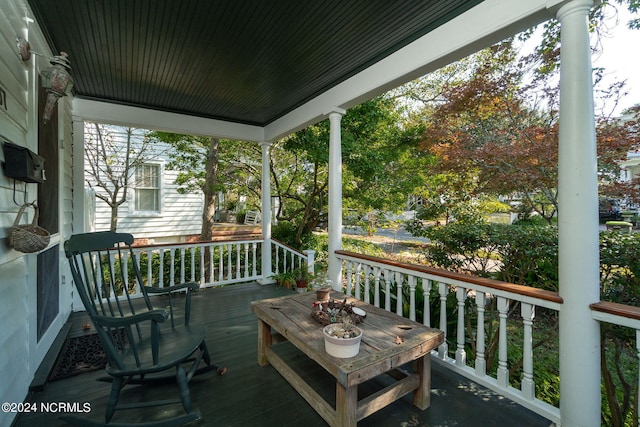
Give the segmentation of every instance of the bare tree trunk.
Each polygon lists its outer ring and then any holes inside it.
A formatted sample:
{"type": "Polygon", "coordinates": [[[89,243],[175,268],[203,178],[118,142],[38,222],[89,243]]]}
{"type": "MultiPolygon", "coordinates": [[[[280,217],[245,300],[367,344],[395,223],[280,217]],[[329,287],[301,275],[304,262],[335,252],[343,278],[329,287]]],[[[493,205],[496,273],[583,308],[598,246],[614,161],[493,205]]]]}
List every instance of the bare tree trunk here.
{"type": "Polygon", "coordinates": [[[211,137],[207,155],[205,168],[205,182],[202,189],[204,196],[204,203],[202,215],[202,226],[200,239],[204,241],[212,240],[212,228],[214,224],[214,220],[216,204],[218,164],[219,156],[219,139],[211,137]]]}
{"type": "Polygon", "coordinates": [[[110,224],[110,231],[117,231],[119,206],[127,201],[129,182],[135,167],[146,160],[147,145],[143,146],[133,155],[133,142],[134,128],[129,127],[124,129],[126,136],[125,150],[114,149],[113,136],[96,123],[93,123],[96,140],[92,142],[91,146],[85,150],[85,159],[89,166],[88,174],[93,180],[85,180],[90,187],[96,187],[100,189],[95,196],[106,203],[110,208],[111,213],[110,224]]]}
{"type": "Polygon", "coordinates": [[[114,232],[117,231],[118,215],[118,209],[119,205],[114,203],[115,204],[110,204],[111,212],[110,227],[110,231],[114,232]]]}
{"type": "MultiPolygon", "coordinates": [[[[217,181],[219,154],[219,139],[211,137],[205,165],[205,182],[202,188],[204,198],[204,202],[202,214],[202,226],[200,238],[201,241],[210,241],[212,238],[212,229],[214,224],[217,195],[217,181]]],[[[204,256],[204,265],[205,277],[207,281],[210,279],[210,252],[211,248],[206,246],[204,256]]]]}

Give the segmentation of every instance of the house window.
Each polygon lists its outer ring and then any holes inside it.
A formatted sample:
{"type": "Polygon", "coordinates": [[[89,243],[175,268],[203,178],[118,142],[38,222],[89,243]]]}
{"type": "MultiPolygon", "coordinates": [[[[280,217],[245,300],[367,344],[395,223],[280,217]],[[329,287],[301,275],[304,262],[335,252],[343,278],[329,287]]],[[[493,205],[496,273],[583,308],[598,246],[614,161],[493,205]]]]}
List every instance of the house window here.
{"type": "Polygon", "coordinates": [[[160,184],[160,178],[161,172],[160,165],[156,164],[144,164],[136,168],[135,178],[134,201],[135,211],[140,212],[149,212],[160,213],[160,195],[161,191],[160,184]]]}

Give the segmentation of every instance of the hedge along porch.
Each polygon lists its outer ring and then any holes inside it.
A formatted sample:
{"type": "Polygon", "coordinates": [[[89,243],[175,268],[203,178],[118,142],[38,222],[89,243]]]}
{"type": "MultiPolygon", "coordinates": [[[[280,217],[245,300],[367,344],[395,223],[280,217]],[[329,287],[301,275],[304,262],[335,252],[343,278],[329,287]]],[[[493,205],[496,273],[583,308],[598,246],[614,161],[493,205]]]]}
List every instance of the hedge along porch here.
{"type": "MultiPolygon", "coordinates": [[[[127,2],[121,9],[91,10],[99,4],[65,1],[52,3],[45,0],[0,0],[2,25],[1,84],[7,100],[0,121],[3,137],[37,152],[38,129],[36,91],[39,72],[46,65],[36,58],[25,64],[16,57],[13,42],[17,33],[29,41],[34,50],[51,54],[68,51],[75,83],[75,98],[61,98],[57,113],[60,125],[57,137],[61,175],[55,181],[59,195],[59,232],[52,236],[54,246],[83,228],[83,121],[90,121],[243,140],[262,145],[263,159],[272,141],[329,117],[331,125],[329,240],[331,251],[341,248],[340,116],[350,107],[550,18],[558,18],[562,26],[561,117],[560,144],[560,290],[565,303],[561,312],[562,423],[568,425],[599,425],[598,324],[590,317],[589,304],[598,301],[597,195],[595,185],[595,137],[587,17],[591,0],[558,1],[524,0],[505,2],[497,0],[422,3],[411,10],[412,2],[370,2],[365,10],[351,10],[342,2],[303,3],[290,10],[268,11],[262,1],[243,5],[244,10],[215,9],[216,4],[202,1],[179,6],[177,2],[155,2],[153,8],[140,1],[127,2]],[[324,31],[304,31],[277,18],[288,19],[290,23],[307,22],[302,19],[318,19],[317,25],[337,25],[324,31]],[[325,45],[288,58],[286,41],[303,40],[302,48],[325,45]],[[215,38],[194,37],[187,29],[197,29],[199,24],[219,30],[215,38]],[[114,26],[111,22],[128,23],[140,33],[127,37],[128,25],[114,26]],[[396,43],[376,46],[381,40],[371,36],[383,30],[384,39],[396,43]],[[564,217],[561,207],[569,206],[581,216],[564,217]],[[281,28],[282,40],[268,39],[273,28],[281,28]],[[248,32],[236,19],[247,19],[255,31],[248,32]],[[154,22],[162,23],[162,32],[140,32],[154,29],[154,22]],[[270,43],[260,44],[248,34],[257,34],[270,43]],[[219,80],[227,93],[208,86],[219,80]],[[253,90],[246,90],[254,81],[266,84],[253,90]],[[178,60],[170,67],[154,61],[178,60]],[[131,42],[131,49],[121,48],[124,40],[131,42]],[[288,70],[298,70],[299,76],[283,73],[288,70]],[[368,56],[352,55],[348,52],[367,52],[368,56]],[[396,20],[394,25],[385,25],[384,19],[396,20]],[[158,20],[145,19],[158,13],[158,20]],[[272,67],[253,68],[261,63],[272,67]],[[173,19],[162,20],[163,13],[173,19]],[[94,44],[82,44],[89,38],[94,44]]],[[[59,263],[59,311],[45,337],[38,340],[36,333],[37,302],[33,296],[38,267],[35,256],[22,254],[4,246],[0,250],[0,277],[10,277],[2,286],[3,298],[1,319],[7,326],[0,339],[7,352],[0,357],[0,365],[11,377],[2,390],[3,401],[22,400],[35,370],[72,307],[73,292],[66,265],[59,263]]],[[[3,239],[18,210],[9,203],[13,189],[12,179],[1,176],[3,239]]],[[[263,239],[270,241],[270,197],[262,197],[263,239]]],[[[331,278],[339,278],[340,264],[332,251],[329,262],[331,278]]],[[[36,189],[28,187],[21,195],[33,200],[36,189]]],[[[263,195],[269,195],[269,181],[263,179],[263,195]]],[[[262,257],[269,259],[269,244],[264,244],[262,257]]]]}

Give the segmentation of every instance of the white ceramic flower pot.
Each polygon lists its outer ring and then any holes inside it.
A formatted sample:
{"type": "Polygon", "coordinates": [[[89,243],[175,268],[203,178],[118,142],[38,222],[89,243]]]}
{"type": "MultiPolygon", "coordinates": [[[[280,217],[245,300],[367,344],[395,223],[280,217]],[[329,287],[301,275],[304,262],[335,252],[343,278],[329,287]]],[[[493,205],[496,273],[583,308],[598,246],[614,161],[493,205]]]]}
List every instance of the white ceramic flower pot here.
{"type": "Polygon", "coordinates": [[[323,328],[323,332],[325,344],[325,349],[329,355],[339,358],[347,358],[356,356],[359,352],[360,344],[363,334],[361,329],[356,327],[359,333],[356,337],[350,338],[340,338],[332,336],[327,332],[327,328],[330,328],[334,325],[328,325],[323,328]]]}

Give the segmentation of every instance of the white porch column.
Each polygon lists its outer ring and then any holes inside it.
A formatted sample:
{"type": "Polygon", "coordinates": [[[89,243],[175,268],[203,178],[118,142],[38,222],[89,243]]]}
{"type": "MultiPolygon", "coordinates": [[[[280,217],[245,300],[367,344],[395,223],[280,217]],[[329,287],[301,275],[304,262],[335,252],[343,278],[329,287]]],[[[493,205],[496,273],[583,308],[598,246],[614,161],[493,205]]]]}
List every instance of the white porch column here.
{"type": "Polygon", "coordinates": [[[341,142],[341,119],[346,111],[337,109],[329,114],[330,126],[329,155],[328,199],[328,278],[333,281],[334,289],[341,289],[341,265],[340,260],[336,257],[334,252],[342,248],[342,165],[341,142]]]}
{"type": "Polygon", "coordinates": [[[271,241],[271,201],[270,178],[270,157],[269,155],[271,144],[270,142],[261,142],[262,154],[261,200],[262,220],[262,234],[263,242],[261,254],[262,266],[262,273],[263,277],[257,282],[263,285],[276,282],[270,277],[272,274],[272,269],[271,258],[272,254],[271,241]]]}
{"type": "Polygon", "coordinates": [[[593,0],[574,0],[561,7],[556,15],[561,25],[560,124],[559,133],[559,214],[558,219],[559,241],[559,292],[564,301],[560,314],[560,406],[562,426],[600,426],[600,346],[599,323],[592,319],[589,304],[599,301],[599,267],[597,165],[591,57],[588,28],[588,14],[593,4],[593,0]]]}
{"type": "MultiPolygon", "coordinates": [[[[84,169],[84,121],[75,117],[73,119],[73,165],[72,181],[73,195],[73,214],[72,233],[83,233],[89,231],[89,227],[94,224],[86,224],[85,190],[84,169]]],[[[64,236],[65,240],[71,236],[64,236]]]]}

